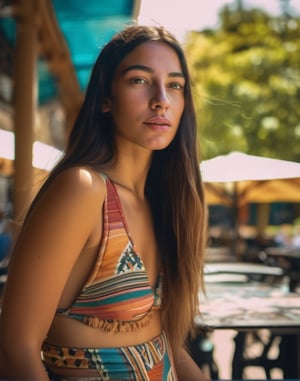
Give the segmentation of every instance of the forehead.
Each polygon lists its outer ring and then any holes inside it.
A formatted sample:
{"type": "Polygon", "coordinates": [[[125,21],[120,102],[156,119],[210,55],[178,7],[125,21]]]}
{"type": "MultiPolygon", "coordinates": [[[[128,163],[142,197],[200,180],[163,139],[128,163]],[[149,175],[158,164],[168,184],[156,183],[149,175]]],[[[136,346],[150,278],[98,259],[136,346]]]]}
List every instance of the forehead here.
{"type": "Polygon", "coordinates": [[[167,44],[163,42],[157,41],[148,41],[150,42],[145,42],[139,45],[133,50],[122,60],[117,69],[117,72],[122,72],[127,66],[139,64],[149,67],[155,71],[159,70],[163,70],[167,72],[182,72],[181,64],[178,56],[176,52],[172,47],[167,44]]]}

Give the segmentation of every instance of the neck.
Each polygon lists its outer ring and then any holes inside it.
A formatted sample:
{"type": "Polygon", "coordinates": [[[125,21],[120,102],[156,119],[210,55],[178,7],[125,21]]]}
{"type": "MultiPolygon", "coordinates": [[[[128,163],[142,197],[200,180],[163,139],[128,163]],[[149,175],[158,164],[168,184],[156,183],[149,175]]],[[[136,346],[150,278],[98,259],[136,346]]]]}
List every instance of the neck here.
{"type": "Polygon", "coordinates": [[[145,198],[144,197],[145,187],[145,183],[146,179],[128,178],[124,176],[118,176],[118,174],[114,172],[109,171],[105,171],[105,172],[112,182],[119,188],[141,199],[145,198]]]}

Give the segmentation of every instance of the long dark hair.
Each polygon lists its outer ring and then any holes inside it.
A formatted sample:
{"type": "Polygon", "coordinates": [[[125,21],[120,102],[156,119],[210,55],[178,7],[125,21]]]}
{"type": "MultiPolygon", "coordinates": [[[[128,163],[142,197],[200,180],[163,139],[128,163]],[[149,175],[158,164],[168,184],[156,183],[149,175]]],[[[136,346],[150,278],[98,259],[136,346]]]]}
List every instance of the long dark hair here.
{"type": "Polygon", "coordinates": [[[54,168],[38,194],[36,200],[45,191],[53,178],[60,172],[69,167],[81,165],[97,168],[112,160],[115,156],[114,129],[109,114],[101,111],[106,98],[110,95],[112,82],[116,69],[124,58],[140,44],[150,41],[158,41],[167,44],[175,51],[180,61],[186,83],[184,91],[185,105],[177,133],[171,144],[161,151],[155,151],[147,178],[145,192],[152,209],[156,235],[161,254],[164,271],[163,324],[171,340],[183,342],[188,333],[192,329],[194,316],[198,311],[198,292],[202,283],[203,255],[206,242],[206,211],[203,191],[199,168],[200,159],[197,150],[197,129],[189,73],[183,49],[174,36],[162,27],[139,26],[135,25],[127,28],[113,37],[111,41],[102,49],[93,69],[83,104],[69,136],[64,158],[54,168]]]}

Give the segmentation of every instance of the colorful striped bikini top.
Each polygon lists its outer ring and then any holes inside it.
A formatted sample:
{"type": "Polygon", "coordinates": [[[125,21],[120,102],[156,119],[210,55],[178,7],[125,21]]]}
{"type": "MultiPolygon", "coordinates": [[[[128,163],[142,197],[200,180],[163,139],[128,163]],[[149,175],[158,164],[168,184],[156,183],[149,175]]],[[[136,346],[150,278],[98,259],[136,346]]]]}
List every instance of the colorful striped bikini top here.
{"type": "Polygon", "coordinates": [[[115,332],[134,330],[147,324],[151,317],[151,312],[155,309],[159,309],[161,305],[162,281],[162,274],[159,275],[155,287],[151,288],[146,270],[141,258],[136,251],[128,230],[117,191],[111,180],[103,175],[106,182],[107,193],[104,203],[104,229],[98,257],[93,270],[79,295],[68,309],[58,309],[57,314],[67,316],[81,321],[89,326],[115,332]]]}

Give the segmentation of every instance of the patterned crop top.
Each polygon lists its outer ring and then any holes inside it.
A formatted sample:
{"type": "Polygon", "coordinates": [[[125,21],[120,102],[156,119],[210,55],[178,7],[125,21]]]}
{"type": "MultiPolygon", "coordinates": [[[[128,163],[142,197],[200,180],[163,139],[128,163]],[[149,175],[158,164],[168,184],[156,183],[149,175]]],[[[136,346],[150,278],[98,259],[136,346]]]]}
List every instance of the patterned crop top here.
{"type": "Polygon", "coordinates": [[[141,258],[136,251],[127,227],[116,188],[110,179],[103,174],[107,190],[106,198],[104,202],[104,229],[98,257],[92,272],[82,290],[68,309],[58,309],[56,315],[64,315],[76,319],[90,326],[112,332],[118,332],[131,331],[147,325],[151,316],[151,311],[161,307],[162,277],[160,272],[155,288],[151,288],[146,270],[141,258]]]}

